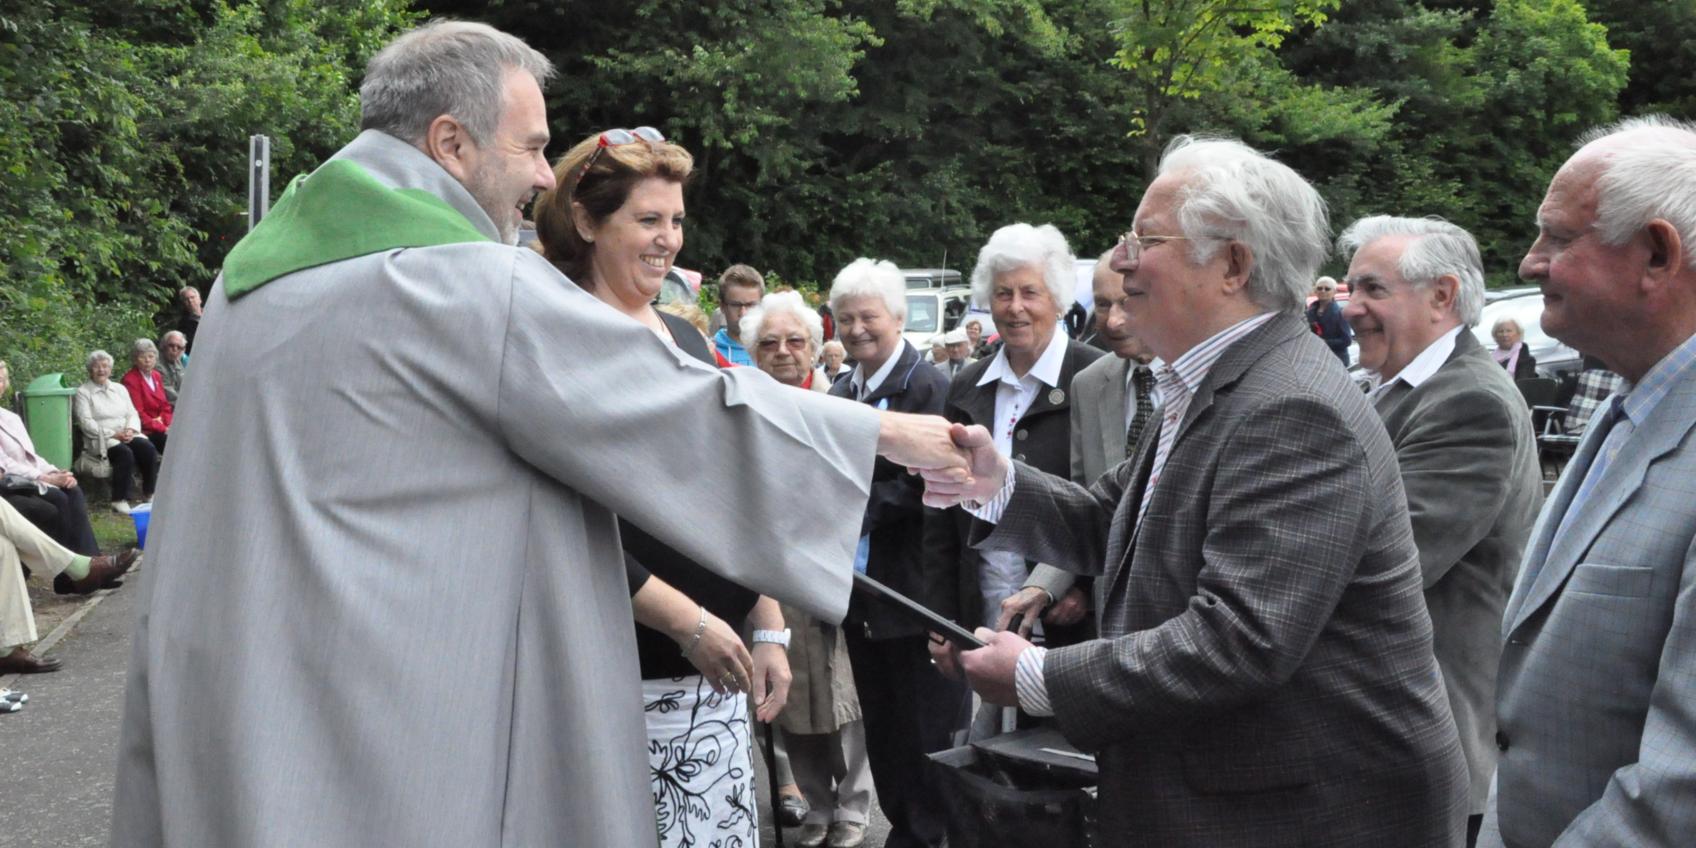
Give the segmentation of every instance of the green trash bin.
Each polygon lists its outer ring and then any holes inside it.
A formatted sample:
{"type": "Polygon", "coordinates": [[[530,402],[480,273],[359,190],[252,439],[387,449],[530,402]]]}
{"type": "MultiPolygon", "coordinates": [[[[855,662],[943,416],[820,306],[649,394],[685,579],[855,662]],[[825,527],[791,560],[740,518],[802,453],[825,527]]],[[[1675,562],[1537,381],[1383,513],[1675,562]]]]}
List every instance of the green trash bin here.
{"type": "Polygon", "coordinates": [[[69,469],[72,462],[72,400],[76,389],[64,387],[61,373],[44,374],[32,381],[22,392],[25,424],[39,456],[60,469],[69,469]]]}

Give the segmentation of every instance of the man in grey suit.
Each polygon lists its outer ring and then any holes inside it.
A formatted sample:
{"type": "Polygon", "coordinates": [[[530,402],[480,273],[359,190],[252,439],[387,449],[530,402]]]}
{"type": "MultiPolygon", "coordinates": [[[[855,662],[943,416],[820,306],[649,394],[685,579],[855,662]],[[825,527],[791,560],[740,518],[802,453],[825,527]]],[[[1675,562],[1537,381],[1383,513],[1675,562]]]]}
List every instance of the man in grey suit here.
{"type": "Polygon", "coordinates": [[[114,846],[636,846],[656,843],[630,599],[617,523],[622,516],[716,573],[837,622],[846,607],[859,522],[823,522],[773,492],[801,492],[852,511],[865,503],[877,449],[902,466],[933,464],[909,437],[953,448],[943,419],[886,412],[782,386],[754,369],[712,369],[566,279],[536,252],[514,247],[523,204],[554,184],[542,87],[551,65],[516,38],[477,23],[440,21],[405,34],[373,57],[361,87],[363,132],[327,163],[289,187],[270,214],[231,251],[208,300],[198,359],[173,426],[196,450],[176,453],[161,482],[129,666],[111,841],[114,846]]]}
{"type": "Polygon", "coordinates": [[[1360,344],[1360,363],[1380,381],[1368,398],[1383,419],[1395,448],[1419,556],[1425,600],[1432,619],[1435,651],[1470,770],[1468,838],[1475,840],[1495,766],[1495,686],[1502,612],[1542,498],[1542,482],[1528,408],[1509,374],[1496,363],[1472,333],[1484,303],[1484,269],[1476,242],[1465,230],[1441,220],[1375,216],[1355,222],[1339,239],[1339,246],[1351,259],[1347,280],[1353,295],[1343,312],[1360,344]]]}
{"type": "MultiPolygon", "coordinates": [[[[1093,278],[1094,341],[1115,355],[1101,358],[1078,372],[1072,383],[1070,478],[1085,487],[1123,461],[1149,421],[1154,421],[1152,351],[1130,328],[1124,306],[1126,299],[1122,275],[1111,267],[1112,250],[1099,256],[1093,278]]],[[[1071,625],[1087,615],[1087,605],[1068,593],[1077,575],[1040,562],[1027,578],[1021,590],[1005,600],[996,630],[1006,630],[1014,617],[1022,614],[1021,636],[1028,633],[1038,616],[1050,624],[1071,625]]]]}
{"type": "Polygon", "coordinates": [[[1499,765],[1480,846],[1668,846],[1696,844],[1696,450],[1690,447],[1696,420],[1696,222],[1696,125],[1650,117],[1593,132],[1554,177],[1538,213],[1539,234],[1519,270],[1544,291],[1543,329],[1556,339],[1603,360],[1626,384],[1597,411],[1537,522],[1504,618],[1497,700],[1499,765]]]}
{"type": "Polygon", "coordinates": [[[1132,457],[1089,488],[998,458],[981,428],[956,428],[956,440],[973,452],[970,478],[931,480],[930,503],[959,498],[979,519],[972,542],[1095,574],[1101,639],[1044,651],[1011,632],[979,631],[989,646],[959,656],[967,677],[985,699],[1055,716],[1060,731],[1080,748],[1098,753],[1100,844],[1180,846],[1418,846],[1459,844],[1465,827],[1466,766],[1437,669],[1416,551],[1392,446],[1371,407],[1300,317],[1302,302],[1328,246],[1323,201],[1296,172],[1239,143],[1181,137],[1166,151],[1114,261],[1124,276],[1131,325],[1160,357],[1161,424],[1144,432],[1132,457]]]}

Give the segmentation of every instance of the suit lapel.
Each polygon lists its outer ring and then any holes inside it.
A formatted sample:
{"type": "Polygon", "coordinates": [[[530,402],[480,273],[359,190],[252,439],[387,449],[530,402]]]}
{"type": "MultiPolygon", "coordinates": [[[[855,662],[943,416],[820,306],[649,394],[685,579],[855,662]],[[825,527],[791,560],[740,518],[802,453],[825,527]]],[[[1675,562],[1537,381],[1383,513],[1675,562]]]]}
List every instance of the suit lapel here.
{"type": "MultiPolygon", "coordinates": [[[[1127,397],[1126,378],[1131,367],[1130,361],[1116,357],[1114,367],[1106,369],[1102,375],[1106,382],[1100,391],[1100,401],[1097,407],[1099,440],[1105,461],[1104,467],[1112,468],[1125,459],[1126,411],[1127,397]]],[[[1091,481],[1083,481],[1086,485],[1091,481]]]]}
{"type": "Polygon", "coordinates": [[[1511,632],[1556,595],[1561,585],[1594,543],[1603,528],[1641,487],[1651,464],[1680,445],[1696,420],[1696,371],[1685,376],[1654,409],[1642,426],[1633,435],[1583,503],[1572,502],[1607,435],[1594,426],[1607,407],[1599,410],[1534,530],[1533,545],[1510,603],[1506,620],[1510,622],[1505,632],[1511,632]],[[1558,540],[1553,537],[1568,509],[1577,509],[1564,533],[1558,540]]]}

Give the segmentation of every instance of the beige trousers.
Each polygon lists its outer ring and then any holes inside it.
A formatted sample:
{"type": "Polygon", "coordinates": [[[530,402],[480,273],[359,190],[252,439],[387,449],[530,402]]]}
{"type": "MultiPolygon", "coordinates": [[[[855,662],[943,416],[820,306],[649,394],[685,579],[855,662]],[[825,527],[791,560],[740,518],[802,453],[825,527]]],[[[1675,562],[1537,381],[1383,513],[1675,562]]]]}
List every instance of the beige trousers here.
{"type": "Polygon", "coordinates": [[[20,564],[27,564],[35,574],[49,581],[67,567],[76,555],[53,540],[23,517],[10,503],[0,499],[0,653],[8,652],[13,646],[35,642],[37,638],[33,615],[20,564]]]}

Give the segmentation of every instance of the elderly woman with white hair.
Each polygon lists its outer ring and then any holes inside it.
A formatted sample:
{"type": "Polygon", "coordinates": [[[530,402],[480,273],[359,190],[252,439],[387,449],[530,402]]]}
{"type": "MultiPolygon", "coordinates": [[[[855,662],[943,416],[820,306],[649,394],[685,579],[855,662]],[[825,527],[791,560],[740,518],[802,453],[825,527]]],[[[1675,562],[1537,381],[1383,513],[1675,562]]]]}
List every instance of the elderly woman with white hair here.
{"type": "Polygon", "coordinates": [[[96,477],[111,476],[112,509],[127,514],[132,505],[151,500],[157,482],[159,455],[151,441],[143,436],[141,419],[127,390],[110,380],[114,360],[105,350],[96,350],[89,354],[85,363],[88,379],[77,389],[73,402],[74,417],[84,441],[83,453],[76,463],[76,471],[96,477]],[[139,498],[132,500],[133,476],[138,470],[141,474],[142,488],[139,498]]]}
{"type": "Polygon", "coordinates": [[[123,375],[121,382],[128,392],[141,421],[143,433],[162,456],[165,449],[169,430],[175,410],[165,391],[165,378],[157,369],[158,349],[152,340],[143,338],[134,341],[131,351],[132,368],[123,375]]]}
{"type": "MultiPolygon", "coordinates": [[[[808,803],[797,843],[802,846],[852,846],[861,843],[869,813],[872,782],[867,756],[864,726],[842,627],[807,616],[798,609],[783,604],[782,615],[794,634],[788,653],[792,675],[787,705],[777,720],[792,777],[808,803]]],[[[823,320],[793,291],[769,294],[742,318],[739,329],[757,367],[786,386],[827,393],[829,384],[812,366],[823,339],[823,320]]]]}
{"type": "MultiPolygon", "coordinates": [[[[1060,332],[1060,321],[1073,292],[1075,259],[1066,239],[1055,226],[1018,223],[997,229],[980,252],[972,277],[974,301],[988,303],[1003,344],[995,355],[962,369],[953,381],[944,410],[945,417],[965,425],[980,424],[991,430],[998,453],[1059,476],[1069,476],[1071,463],[1070,393],[1073,376],[1104,353],[1060,332]]],[[[1005,629],[1019,616],[1021,631],[1042,633],[1050,645],[1072,644],[1090,636],[1086,583],[1056,568],[1035,569],[1039,563],[1011,553],[979,551],[967,542],[972,518],[961,509],[932,513],[926,533],[926,566],[934,572],[928,584],[943,589],[927,600],[943,614],[971,628],[981,626],[1005,629]]]]}
{"type": "MultiPolygon", "coordinates": [[[[856,594],[851,600],[844,632],[863,715],[869,760],[879,803],[891,825],[889,845],[936,845],[945,836],[944,799],[924,755],[950,746],[952,733],[962,724],[969,697],[963,686],[936,673],[927,656],[925,631],[910,620],[856,594]]],[[[891,262],[857,258],[836,276],[828,297],[840,339],[857,364],[851,372],[832,386],[830,394],[888,410],[933,414],[941,412],[948,385],[946,377],[901,336],[906,316],[906,287],[902,272],[891,262]]],[[[919,478],[882,459],[875,467],[855,568],[909,596],[923,597],[922,540],[924,530],[923,485],[919,478]]]]}

